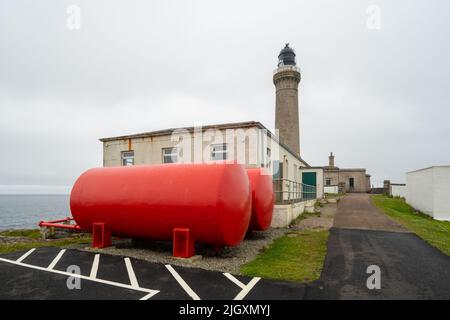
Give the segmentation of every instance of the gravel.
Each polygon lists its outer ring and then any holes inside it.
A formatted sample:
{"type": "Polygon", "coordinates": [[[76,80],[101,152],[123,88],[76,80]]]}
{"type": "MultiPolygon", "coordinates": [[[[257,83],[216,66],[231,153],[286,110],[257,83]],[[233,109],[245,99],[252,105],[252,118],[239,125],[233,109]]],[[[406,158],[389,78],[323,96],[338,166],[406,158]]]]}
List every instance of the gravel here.
{"type": "Polygon", "coordinates": [[[306,217],[290,228],[271,228],[262,232],[252,232],[248,234],[243,242],[235,247],[226,247],[217,251],[210,246],[196,244],[196,253],[198,256],[188,259],[181,259],[172,257],[172,243],[159,241],[141,241],[137,242],[129,239],[114,240],[112,247],[101,249],[96,249],[79,245],[76,248],[92,252],[102,253],[122,256],[145,260],[151,262],[198,268],[223,272],[228,272],[234,274],[239,274],[241,266],[253,260],[271,244],[276,239],[284,235],[290,231],[301,230],[326,230],[332,227],[337,205],[333,203],[325,205],[317,216],[306,217]]]}
{"type": "Polygon", "coordinates": [[[295,230],[313,230],[317,231],[328,230],[333,226],[334,220],[335,215],[337,210],[337,205],[334,203],[324,205],[320,210],[320,213],[316,216],[312,216],[301,220],[292,228],[295,230]]]}
{"type": "Polygon", "coordinates": [[[266,249],[273,240],[282,236],[290,229],[287,228],[271,228],[263,232],[252,232],[248,234],[243,242],[235,247],[226,247],[217,252],[211,246],[199,245],[196,246],[196,254],[202,256],[201,258],[181,259],[172,257],[172,245],[170,242],[152,241],[141,241],[137,243],[127,239],[115,240],[112,247],[101,249],[85,248],[81,246],[81,249],[88,251],[129,257],[159,263],[176,265],[188,267],[193,267],[236,274],[240,274],[240,267],[250,261],[255,259],[257,255],[266,249]]]}

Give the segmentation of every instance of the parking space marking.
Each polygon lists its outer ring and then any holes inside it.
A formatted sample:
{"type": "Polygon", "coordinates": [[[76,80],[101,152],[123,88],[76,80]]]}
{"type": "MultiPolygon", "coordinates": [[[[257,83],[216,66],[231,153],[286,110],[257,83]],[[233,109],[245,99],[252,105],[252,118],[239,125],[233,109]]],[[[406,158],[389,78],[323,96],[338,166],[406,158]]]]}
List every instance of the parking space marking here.
{"type": "Polygon", "coordinates": [[[225,276],[234,283],[242,289],[243,289],[247,286],[241,282],[232,275],[228,273],[223,273],[224,275],[225,276]]]}
{"type": "Polygon", "coordinates": [[[195,293],[183,279],[170,264],[164,266],[169,270],[169,271],[175,279],[190,297],[194,300],[201,300],[199,296],[195,293]]]}
{"type": "Polygon", "coordinates": [[[241,291],[234,299],[235,300],[242,300],[253,288],[261,278],[259,277],[254,277],[241,291]]]}
{"type": "Polygon", "coordinates": [[[47,268],[48,270],[52,270],[56,265],[63,255],[65,253],[66,249],[63,249],[63,251],[62,249],[50,264],[47,268]]]}
{"type": "Polygon", "coordinates": [[[141,298],[138,300],[147,300],[151,298],[154,294],[150,293],[141,298]]]}
{"type": "Polygon", "coordinates": [[[70,277],[83,279],[84,280],[91,281],[108,285],[137,291],[147,293],[143,298],[148,299],[160,292],[159,290],[155,290],[144,288],[138,287],[134,287],[130,285],[107,280],[97,279],[93,279],[89,277],[74,273],[67,272],[54,269],[50,269],[38,266],[28,264],[24,263],[3,258],[0,258],[0,261],[32,269],[63,275],[70,277]]]}
{"type": "Polygon", "coordinates": [[[139,287],[139,285],[135,274],[131,263],[130,258],[124,258],[130,282],[132,287],[139,287]]]}
{"type": "MultiPolygon", "coordinates": [[[[33,248],[16,260],[12,260],[5,258],[0,258],[0,262],[4,262],[24,267],[42,271],[54,273],[74,278],[78,278],[103,284],[146,293],[140,300],[148,300],[161,291],[140,287],[131,259],[128,257],[123,257],[128,276],[129,284],[123,272],[121,277],[119,277],[121,282],[116,282],[118,278],[114,278],[107,280],[97,278],[100,266],[100,254],[95,254],[92,260],[84,261],[85,265],[89,268],[90,261],[93,261],[89,275],[84,275],[68,272],[62,268],[55,269],[60,261],[66,261],[67,264],[66,258],[62,259],[63,255],[65,258],[66,249],[61,249],[48,266],[36,265],[22,262],[28,257],[37,249],[33,248]]],[[[250,293],[261,278],[257,277],[253,278],[246,284],[230,273],[222,273],[226,278],[240,289],[233,289],[231,284],[225,285],[228,290],[232,290],[234,296],[238,290],[239,291],[233,300],[242,300],[250,293]]],[[[168,264],[164,267],[171,275],[188,296],[194,300],[201,300],[200,296],[195,292],[175,269],[172,265],[168,264]]],[[[210,296],[205,290],[204,296],[210,296]]],[[[35,261],[33,254],[32,260],[35,261]]],[[[53,255],[54,251],[49,254],[53,255]]]]}
{"type": "Polygon", "coordinates": [[[91,270],[89,278],[90,277],[92,279],[96,279],[97,277],[98,268],[99,262],[100,254],[95,254],[91,270]]]}
{"type": "Polygon", "coordinates": [[[20,257],[20,259],[19,257],[16,261],[20,263],[21,262],[26,258],[32,253],[35,251],[35,248],[33,248],[31,249],[20,257]]]}

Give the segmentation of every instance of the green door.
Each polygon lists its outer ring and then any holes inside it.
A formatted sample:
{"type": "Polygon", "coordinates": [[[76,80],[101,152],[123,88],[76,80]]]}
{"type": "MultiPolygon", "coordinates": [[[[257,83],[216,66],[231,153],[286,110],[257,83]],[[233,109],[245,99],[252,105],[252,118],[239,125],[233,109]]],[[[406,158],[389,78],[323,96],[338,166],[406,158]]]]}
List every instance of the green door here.
{"type": "Polygon", "coordinates": [[[308,199],[315,199],[316,197],[316,193],[317,181],[316,172],[304,172],[302,173],[303,193],[303,198],[308,199]],[[315,187],[310,187],[313,186],[315,187]]]}

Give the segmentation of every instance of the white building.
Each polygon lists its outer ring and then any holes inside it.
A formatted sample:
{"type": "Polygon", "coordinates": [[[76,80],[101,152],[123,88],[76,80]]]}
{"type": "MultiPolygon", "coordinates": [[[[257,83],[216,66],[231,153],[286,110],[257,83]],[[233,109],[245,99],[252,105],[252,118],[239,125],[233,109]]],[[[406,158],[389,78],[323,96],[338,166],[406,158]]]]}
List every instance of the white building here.
{"type": "Polygon", "coordinates": [[[431,216],[437,220],[443,220],[450,221],[450,166],[434,166],[432,167],[426,168],[410,172],[407,173],[407,184],[406,200],[411,206],[420,211],[431,216]]]}
{"type": "Polygon", "coordinates": [[[394,196],[395,197],[399,197],[406,198],[406,194],[407,190],[406,184],[392,183],[390,185],[390,195],[394,196]]]}

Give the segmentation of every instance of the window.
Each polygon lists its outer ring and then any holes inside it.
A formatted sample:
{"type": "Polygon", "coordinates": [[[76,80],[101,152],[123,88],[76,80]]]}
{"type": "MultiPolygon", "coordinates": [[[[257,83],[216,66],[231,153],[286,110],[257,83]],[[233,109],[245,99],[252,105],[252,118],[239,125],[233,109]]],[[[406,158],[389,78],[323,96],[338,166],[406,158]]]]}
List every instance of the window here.
{"type": "Polygon", "coordinates": [[[326,178],[326,186],[331,186],[331,178],[326,178]]]}
{"type": "Polygon", "coordinates": [[[211,154],[211,158],[213,161],[222,160],[227,160],[228,156],[227,144],[215,144],[217,145],[212,145],[211,154]]]}
{"type": "Polygon", "coordinates": [[[350,188],[354,188],[354,178],[349,178],[349,182],[350,188]]]}
{"type": "Polygon", "coordinates": [[[122,157],[122,166],[133,166],[135,162],[135,160],[134,151],[123,151],[122,154],[121,159],[122,157]]]}
{"type": "Polygon", "coordinates": [[[289,162],[286,158],[285,160],[285,165],[284,176],[281,178],[285,179],[289,179],[289,162]]]}
{"type": "Polygon", "coordinates": [[[266,150],[266,167],[267,169],[271,169],[272,164],[271,161],[271,150],[272,149],[268,148],[266,150]]]}
{"type": "Polygon", "coordinates": [[[164,148],[162,149],[163,155],[163,163],[174,163],[178,162],[178,149],[175,147],[171,148],[164,148]]]}
{"type": "Polygon", "coordinates": [[[283,177],[283,166],[281,162],[277,160],[274,160],[273,165],[274,168],[273,173],[273,179],[279,179],[283,177]]]}

